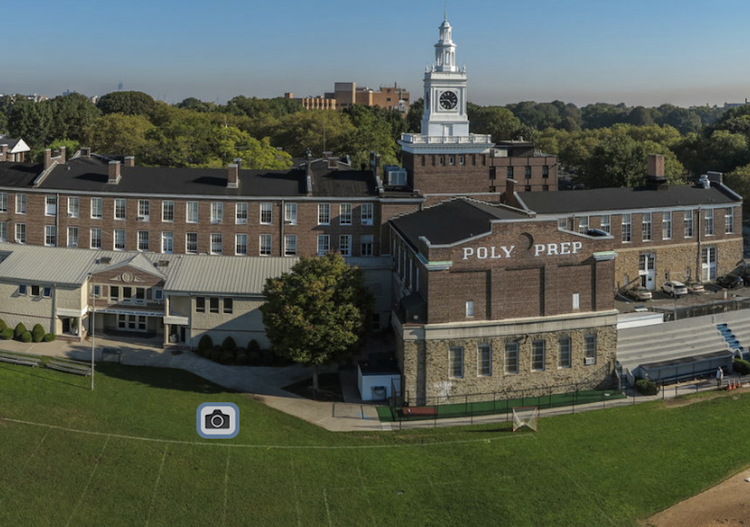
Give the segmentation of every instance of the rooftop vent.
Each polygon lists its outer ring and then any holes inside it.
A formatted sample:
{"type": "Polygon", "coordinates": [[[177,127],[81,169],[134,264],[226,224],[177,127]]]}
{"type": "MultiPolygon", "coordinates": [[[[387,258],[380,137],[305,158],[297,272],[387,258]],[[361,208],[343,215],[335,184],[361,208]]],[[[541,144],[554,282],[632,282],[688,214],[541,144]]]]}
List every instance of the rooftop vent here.
{"type": "Polygon", "coordinates": [[[169,260],[160,260],[157,262],[157,266],[160,267],[167,267],[169,264],[169,260]]]}
{"type": "Polygon", "coordinates": [[[100,257],[96,262],[96,263],[103,264],[107,264],[111,263],[111,257],[100,257]]]}

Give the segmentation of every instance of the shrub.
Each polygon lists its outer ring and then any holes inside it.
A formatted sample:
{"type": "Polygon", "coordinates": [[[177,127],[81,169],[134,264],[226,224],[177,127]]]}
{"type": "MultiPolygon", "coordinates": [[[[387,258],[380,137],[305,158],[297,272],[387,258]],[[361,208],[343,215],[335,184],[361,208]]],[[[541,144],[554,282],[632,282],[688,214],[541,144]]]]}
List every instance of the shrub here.
{"type": "Polygon", "coordinates": [[[262,362],[264,366],[273,366],[276,355],[270,350],[268,349],[266,350],[262,350],[261,353],[262,358],[262,362]]]}
{"type": "Polygon", "coordinates": [[[638,379],[635,383],[635,389],[643,395],[655,395],[659,393],[659,388],[657,384],[653,381],[649,379],[638,379]]]}
{"type": "Polygon", "coordinates": [[[252,352],[260,353],[261,349],[260,346],[257,341],[253,339],[249,343],[247,349],[249,353],[254,353],[252,352]]]}
{"type": "Polygon", "coordinates": [[[733,363],[733,371],[738,374],[742,375],[746,375],[750,374],[750,364],[747,360],[741,359],[735,359],[733,363]]]}
{"type": "Polygon", "coordinates": [[[14,331],[14,338],[20,340],[23,333],[25,333],[27,330],[23,323],[18,323],[14,331]]]}
{"type": "Polygon", "coordinates": [[[32,342],[33,338],[31,332],[27,331],[26,331],[21,334],[21,338],[20,340],[25,343],[28,343],[32,342]]]}
{"type": "Polygon", "coordinates": [[[1,331],[0,332],[0,337],[4,340],[9,340],[13,339],[14,335],[14,332],[12,328],[7,327],[1,331]]]}
{"type": "Polygon", "coordinates": [[[248,360],[250,365],[257,366],[261,364],[261,355],[259,351],[248,351],[248,360]]]}
{"type": "Polygon", "coordinates": [[[43,341],[46,342],[51,342],[55,340],[56,339],[56,335],[52,333],[46,333],[44,336],[43,341]]]}
{"type": "Polygon", "coordinates": [[[236,356],[234,351],[226,351],[221,352],[221,354],[219,359],[219,363],[228,365],[234,363],[236,359],[236,356]]]}
{"type": "Polygon", "coordinates": [[[33,328],[31,333],[32,333],[33,342],[37,343],[42,341],[44,339],[45,333],[46,333],[44,329],[40,324],[36,324],[33,328]]]}
{"type": "Polygon", "coordinates": [[[205,352],[213,348],[213,342],[210,336],[206,334],[206,335],[202,336],[199,342],[198,349],[201,352],[205,352]]]}
{"type": "Polygon", "coordinates": [[[6,330],[7,326],[6,322],[2,319],[0,319],[0,331],[6,330]]]}
{"type": "Polygon", "coordinates": [[[218,350],[212,350],[208,356],[206,357],[215,362],[219,362],[222,354],[222,352],[218,350]]]}
{"type": "Polygon", "coordinates": [[[231,336],[229,336],[224,339],[222,346],[223,350],[227,351],[234,352],[237,350],[237,346],[235,341],[234,340],[231,336]]]}
{"type": "Polygon", "coordinates": [[[250,360],[249,355],[246,351],[241,351],[241,350],[237,352],[236,357],[236,361],[237,365],[246,365],[250,364],[250,360]]]}

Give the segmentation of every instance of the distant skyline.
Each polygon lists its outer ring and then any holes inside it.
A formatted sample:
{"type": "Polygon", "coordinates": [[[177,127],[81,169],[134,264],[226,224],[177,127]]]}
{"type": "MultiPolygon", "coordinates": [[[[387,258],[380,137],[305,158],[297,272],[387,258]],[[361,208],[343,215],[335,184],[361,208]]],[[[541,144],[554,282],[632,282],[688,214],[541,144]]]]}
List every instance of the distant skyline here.
{"type": "MultiPolygon", "coordinates": [[[[332,0],[326,3],[220,1],[211,3],[132,0],[123,8],[93,0],[65,2],[38,0],[30,9],[9,15],[3,28],[5,45],[14,51],[4,56],[0,93],[38,93],[52,98],[68,90],[91,96],[116,91],[120,82],[125,90],[139,90],[173,104],[189,97],[223,103],[235,96],[277,97],[291,91],[297,96],[316,96],[332,90],[334,81],[351,81],[374,88],[396,82],[411,92],[413,100],[421,96],[424,67],[432,62],[445,2],[434,0],[386,1],[370,4],[332,0]]],[[[750,3],[742,0],[719,0],[710,4],[693,0],[633,0],[626,2],[528,0],[524,2],[466,0],[447,7],[459,63],[468,67],[470,101],[484,105],[501,105],[528,100],[547,102],[557,99],[581,105],[597,102],[652,106],[668,103],[684,106],[741,102],[750,97],[750,70],[747,57],[750,3]]]]}

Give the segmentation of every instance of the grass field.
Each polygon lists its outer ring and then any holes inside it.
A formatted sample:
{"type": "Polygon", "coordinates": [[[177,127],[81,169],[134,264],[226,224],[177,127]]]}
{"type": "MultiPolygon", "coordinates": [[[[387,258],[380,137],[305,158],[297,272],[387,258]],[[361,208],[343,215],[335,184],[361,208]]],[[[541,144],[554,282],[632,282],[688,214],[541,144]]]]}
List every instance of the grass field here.
{"type": "Polygon", "coordinates": [[[670,408],[662,402],[542,419],[539,433],[510,433],[506,424],[466,428],[416,430],[397,433],[334,434],[268,408],[245,396],[229,393],[186,372],[104,364],[99,369],[96,392],[86,391],[87,379],[50,371],[0,364],[0,525],[4,527],[49,526],[450,526],[635,526],[640,519],[713,485],[750,464],[748,448],[750,396],[733,391],[717,399],[698,399],[694,404],[670,408]],[[205,401],[232,401],[240,407],[242,432],[233,440],[202,440],[195,431],[195,409],[205,401]]]}

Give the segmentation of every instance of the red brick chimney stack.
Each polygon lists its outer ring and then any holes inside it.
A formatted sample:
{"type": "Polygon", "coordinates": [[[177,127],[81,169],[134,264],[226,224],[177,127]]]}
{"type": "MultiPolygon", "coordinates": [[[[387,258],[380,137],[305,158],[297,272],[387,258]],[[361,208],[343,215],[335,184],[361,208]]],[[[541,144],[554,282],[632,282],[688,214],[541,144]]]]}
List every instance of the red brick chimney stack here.
{"type": "Polygon", "coordinates": [[[118,184],[121,178],[121,165],[119,161],[110,161],[108,167],[108,184],[118,184]]]}
{"type": "Polygon", "coordinates": [[[124,166],[129,167],[134,167],[135,165],[135,157],[133,156],[126,156],[124,159],[124,166]]]}
{"type": "Polygon", "coordinates": [[[228,173],[227,188],[239,188],[239,165],[235,163],[228,166],[228,173]]]}
{"type": "Polygon", "coordinates": [[[8,156],[7,152],[8,150],[8,146],[6,145],[0,145],[0,162],[8,160],[8,156]]]}
{"type": "Polygon", "coordinates": [[[657,154],[652,154],[648,156],[648,167],[647,176],[653,176],[659,178],[665,177],[665,160],[663,155],[657,154]]]}

